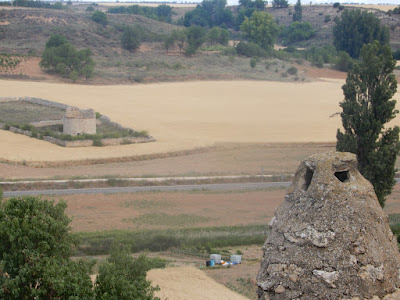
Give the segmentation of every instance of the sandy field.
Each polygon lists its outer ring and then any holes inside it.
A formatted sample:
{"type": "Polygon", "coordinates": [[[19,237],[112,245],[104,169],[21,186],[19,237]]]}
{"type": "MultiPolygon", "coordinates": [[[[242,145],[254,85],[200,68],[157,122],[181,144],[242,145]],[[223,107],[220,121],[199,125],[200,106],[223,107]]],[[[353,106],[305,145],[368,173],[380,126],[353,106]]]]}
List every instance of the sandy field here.
{"type": "Polygon", "coordinates": [[[232,291],[210,278],[203,272],[193,267],[182,267],[178,268],[154,269],[149,271],[147,276],[150,281],[152,281],[153,285],[159,285],[161,290],[155,294],[162,299],[184,300],[188,299],[197,300],[213,300],[217,299],[234,300],[245,300],[247,298],[232,291]]]}
{"type": "Polygon", "coordinates": [[[0,158],[19,161],[66,160],[128,156],[166,152],[203,147],[225,142],[245,143],[308,142],[323,142],[335,140],[336,129],[340,126],[340,117],[329,117],[340,110],[338,104],[342,97],[341,87],[343,80],[326,80],[304,83],[293,83],[250,81],[190,82],[141,85],[105,86],[92,86],[52,83],[28,82],[0,80],[0,88],[3,96],[32,96],[86,108],[92,108],[127,127],[139,130],[146,130],[158,140],[153,143],[96,148],[70,149],[61,147],[42,141],[0,130],[0,139],[2,143],[0,150],[0,158]]]}

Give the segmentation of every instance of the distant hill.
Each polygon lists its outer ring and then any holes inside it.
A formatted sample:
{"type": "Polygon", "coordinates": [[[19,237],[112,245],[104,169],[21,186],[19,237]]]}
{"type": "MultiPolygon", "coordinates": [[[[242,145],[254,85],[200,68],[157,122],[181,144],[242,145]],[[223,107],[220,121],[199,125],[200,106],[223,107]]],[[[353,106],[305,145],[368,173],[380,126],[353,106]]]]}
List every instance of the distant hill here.
{"type": "Polygon", "coordinates": [[[0,9],[0,43],[0,52],[15,53],[22,53],[20,54],[32,53],[41,54],[49,37],[54,33],[58,33],[63,35],[74,45],[79,48],[91,48],[95,55],[106,56],[112,54],[117,48],[122,51],[120,41],[120,33],[115,27],[120,27],[124,25],[139,25],[156,34],[165,34],[178,27],[173,25],[152,20],[141,16],[133,15],[121,15],[107,14],[110,25],[104,26],[96,23],[90,19],[91,13],[62,10],[22,8],[17,8],[13,9],[0,9]]]}

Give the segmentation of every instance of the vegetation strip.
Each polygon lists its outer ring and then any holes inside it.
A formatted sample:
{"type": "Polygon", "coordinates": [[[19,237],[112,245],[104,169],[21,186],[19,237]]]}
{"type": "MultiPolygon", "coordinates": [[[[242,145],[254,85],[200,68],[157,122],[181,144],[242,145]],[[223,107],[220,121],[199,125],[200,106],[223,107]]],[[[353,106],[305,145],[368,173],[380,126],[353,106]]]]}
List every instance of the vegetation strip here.
{"type": "Polygon", "coordinates": [[[172,248],[179,248],[189,250],[196,253],[203,254],[211,253],[214,248],[220,247],[261,244],[265,241],[269,229],[267,225],[248,225],[244,226],[233,226],[213,227],[195,228],[177,229],[159,230],[125,231],[120,230],[88,233],[75,233],[80,242],[76,250],[77,255],[94,255],[109,254],[114,241],[117,241],[130,247],[131,252],[138,252],[146,250],[153,251],[163,251],[172,248]]]}

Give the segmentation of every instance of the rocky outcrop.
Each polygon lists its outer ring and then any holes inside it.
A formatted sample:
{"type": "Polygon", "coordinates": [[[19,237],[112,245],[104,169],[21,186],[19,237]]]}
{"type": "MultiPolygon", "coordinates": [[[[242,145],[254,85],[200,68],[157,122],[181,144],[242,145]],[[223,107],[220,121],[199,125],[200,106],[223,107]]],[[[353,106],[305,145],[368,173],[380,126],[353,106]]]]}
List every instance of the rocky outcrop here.
{"type": "Polygon", "coordinates": [[[372,186],[358,171],[356,158],[353,154],[332,152],[309,157],[299,165],[293,182],[286,195],[284,203],[278,208],[271,224],[272,230],[263,248],[264,254],[257,280],[259,299],[295,299],[319,300],[324,299],[342,299],[382,297],[395,291],[399,284],[400,257],[397,247],[397,242],[388,225],[387,215],[382,211],[372,186]]]}

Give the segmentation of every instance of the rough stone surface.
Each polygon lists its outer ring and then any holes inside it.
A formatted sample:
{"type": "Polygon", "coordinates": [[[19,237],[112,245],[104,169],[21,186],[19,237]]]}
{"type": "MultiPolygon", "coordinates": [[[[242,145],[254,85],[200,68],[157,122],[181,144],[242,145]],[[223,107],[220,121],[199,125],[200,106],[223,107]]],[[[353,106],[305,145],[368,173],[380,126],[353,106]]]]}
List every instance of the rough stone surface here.
{"type": "Polygon", "coordinates": [[[305,299],[309,300],[332,299],[371,299],[375,297],[379,299],[394,292],[399,285],[400,257],[395,238],[389,228],[387,215],[382,211],[372,186],[358,171],[356,158],[353,154],[332,152],[309,157],[301,163],[295,175],[294,180],[285,197],[285,201],[277,210],[271,224],[272,230],[263,248],[264,254],[257,280],[259,299],[305,299]]]}
{"type": "Polygon", "coordinates": [[[79,134],[96,134],[96,115],[93,109],[81,110],[76,107],[68,107],[66,110],[65,116],[63,120],[63,133],[75,136],[79,134]]]}

